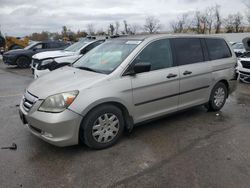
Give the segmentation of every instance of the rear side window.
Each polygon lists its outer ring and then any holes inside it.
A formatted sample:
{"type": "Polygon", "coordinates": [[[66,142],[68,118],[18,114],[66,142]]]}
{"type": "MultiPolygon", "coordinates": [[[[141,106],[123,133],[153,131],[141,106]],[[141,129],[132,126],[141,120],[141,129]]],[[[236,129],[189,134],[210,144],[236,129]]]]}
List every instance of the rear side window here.
{"type": "Polygon", "coordinates": [[[227,58],[232,56],[231,52],[226,42],[224,41],[226,40],[220,39],[205,39],[207,46],[209,54],[209,58],[210,60],[214,60],[218,59],[227,58]]]}
{"type": "Polygon", "coordinates": [[[50,42],[52,43],[49,43],[50,48],[59,48],[65,45],[63,44],[65,43],[54,42],[50,42]]]}
{"type": "Polygon", "coordinates": [[[180,65],[192,64],[194,63],[203,62],[204,60],[203,52],[200,39],[198,38],[174,38],[173,41],[175,49],[176,60],[179,66],[180,65]]]}
{"type": "Polygon", "coordinates": [[[138,55],[134,61],[136,63],[150,63],[151,65],[151,71],[171,67],[173,66],[172,55],[170,43],[169,39],[164,39],[156,41],[155,41],[150,44],[144,48],[140,54],[138,55]]]}

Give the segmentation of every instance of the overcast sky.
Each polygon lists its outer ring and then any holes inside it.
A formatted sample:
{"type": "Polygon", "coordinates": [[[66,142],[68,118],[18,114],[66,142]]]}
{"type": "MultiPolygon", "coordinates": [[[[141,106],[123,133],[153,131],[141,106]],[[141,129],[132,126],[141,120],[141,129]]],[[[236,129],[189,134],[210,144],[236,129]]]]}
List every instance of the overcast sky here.
{"type": "Polygon", "coordinates": [[[176,18],[180,14],[185,12],[205,9],[205,7],[217,4],[221,5],[221,11],[223,16],[232,13],[240,12],[245,15],[245,7],[241,0],[133,0],[55,0],[0,0],[0,31],[9,35],[22,36],[30,34],[33,32],[50,31],[50,32],[61,31],[62,26],[65,25],[74,31],[86,29],[86,24],[93,23],[96,29],[101,28],[106,31],[109,24],[118,21],[122,22],[125,18],[129,24],[137,23],[138,24],[143,25],[146,17],[151,15],[157,17],[163,26],[162,30],[169,30],[169,22],[176,18]]]}

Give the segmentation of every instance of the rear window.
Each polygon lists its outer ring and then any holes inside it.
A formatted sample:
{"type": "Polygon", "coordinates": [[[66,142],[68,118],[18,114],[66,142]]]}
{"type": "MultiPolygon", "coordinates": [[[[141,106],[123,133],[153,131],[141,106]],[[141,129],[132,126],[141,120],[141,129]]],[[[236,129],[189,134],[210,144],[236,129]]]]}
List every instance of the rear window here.
{"type": "Polygon", "coordinates": [[[199,38],[175,38],[173,40],[175,48],[175,52],[176,58],[178,65],[183,65],[195,63],[202,62],[204,61],[203,50],[202,52],[201,42],[199,38]]]}
{"type": "Polygon", "coordinates": [[[226,42],[222,39],[205,39],[207,46],[210,60],[214,60],[218,59],[227,58],[232,56],[231,52],[226,42]]]}

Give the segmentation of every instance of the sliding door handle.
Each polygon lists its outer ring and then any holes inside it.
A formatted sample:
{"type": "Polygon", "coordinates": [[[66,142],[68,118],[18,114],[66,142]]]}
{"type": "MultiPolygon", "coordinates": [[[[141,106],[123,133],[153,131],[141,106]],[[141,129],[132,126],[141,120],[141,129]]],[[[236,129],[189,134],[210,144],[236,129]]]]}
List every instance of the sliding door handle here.
{"type": "Polygon", "coordinates": [[[171,78],[177,77],[177,74],[174,74],[170,73],[167,77],[168,79],[171,78]]]}
{"type": "Polygon", "coordinates": [[[193,73],[191,71],[187,71],[187,70],[182,74],[185,75],[189,75],[193,73]]]}

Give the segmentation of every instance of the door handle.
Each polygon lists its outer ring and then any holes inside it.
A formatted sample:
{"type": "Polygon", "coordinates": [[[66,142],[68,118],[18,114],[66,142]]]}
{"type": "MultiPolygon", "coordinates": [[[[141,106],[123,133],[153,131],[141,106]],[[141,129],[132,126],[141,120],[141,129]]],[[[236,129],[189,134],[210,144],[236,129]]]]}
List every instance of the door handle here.
{"type": "Polygon", "coordinates": [[[167,77],[169,80],[169,78],[173,78],[177,76],[177,74],[170,73],[167,77]]]}
{"type": "Polygon", "coordinates": [[[191,71],[187,71],[187,70],[182,74],[185,75],[189,75],[193,73],[191,71]]]}

